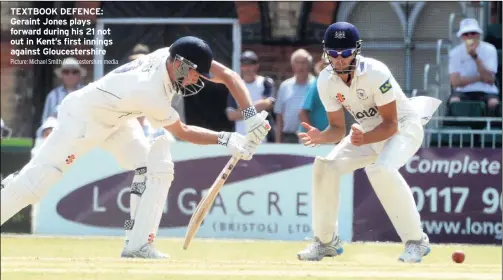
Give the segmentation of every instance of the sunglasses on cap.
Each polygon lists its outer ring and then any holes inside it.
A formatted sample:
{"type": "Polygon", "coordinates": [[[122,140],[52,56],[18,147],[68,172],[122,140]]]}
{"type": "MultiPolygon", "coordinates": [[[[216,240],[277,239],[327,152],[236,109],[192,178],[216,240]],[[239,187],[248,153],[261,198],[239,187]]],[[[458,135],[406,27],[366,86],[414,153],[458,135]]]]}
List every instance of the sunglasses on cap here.
{"type": "Polygon", "coordinates": [[[474,32],[468,32],[461,34],[464,36],[473,35],[477,35],[480,33],[474,32]]]}
{"type": "Polygon", "coordinates": [[[71,74],[75,75],[79,75],[80,74],[80,70],[74,69],[66,69],[62,70],[62,73],[66,75],[71,74]]]}
{"type": "Polygon", "coordinates": [[[327,49],[326,52],[327,50],[328,55],[334,58],[336,58],[340,55],[343,58],[347,58],[353,55],[356,50],[357,49],[348,49],[340,51],[335,50],[331,49],[327,49]]]}

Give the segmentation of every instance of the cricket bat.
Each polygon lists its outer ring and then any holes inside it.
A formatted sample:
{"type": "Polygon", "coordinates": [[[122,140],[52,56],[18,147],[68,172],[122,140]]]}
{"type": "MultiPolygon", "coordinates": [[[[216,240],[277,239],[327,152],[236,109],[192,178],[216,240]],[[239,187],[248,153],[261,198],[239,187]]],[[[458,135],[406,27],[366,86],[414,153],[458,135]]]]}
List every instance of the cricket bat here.
{"type": "MultiPolygon", "coordinates": [[[[199,203],[188,224],[184,242],[183,249],[186,250],[190,244],[190,243],[200,227],[209,210],[212,206],[216,198],[227,179],[234,168],[239,161],[239,158],[231,157],[210,188],[206,195],[199,203]]],[[[262,110],[261,114],[264,119],[267,117],[267,112],[262,110]]]]}
{"type": "Polygon", "coordinates": [[[207,195],[201,200],[197,206],[195,211],[192,216],[188,225],[184,243],[183,248],[185,251],[190,244],[191,241],[197,232],[199,228],[217,196],[221,188],[222,188],[230,174],[238,162],[240,158],[232,157],[227,163],[207,193],[207,195]]]}

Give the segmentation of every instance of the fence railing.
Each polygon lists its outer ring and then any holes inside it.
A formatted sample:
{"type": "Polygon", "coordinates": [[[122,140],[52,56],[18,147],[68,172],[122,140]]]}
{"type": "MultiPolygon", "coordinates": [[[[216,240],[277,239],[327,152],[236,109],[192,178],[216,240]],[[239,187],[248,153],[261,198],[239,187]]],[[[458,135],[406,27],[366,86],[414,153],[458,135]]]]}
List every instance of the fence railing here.
{"type": "Polygon", "coordinates": [[[433,117],[432,120],[441,126],[434,125],[434,128],[425,127],[425,141],[423,141],[423,147],[447,147],[451,148],[456,147],[468,147],[472,148],[476,147],[485,148],[501,148],[502,144],[502,132],[501,128],[502,124],[502,118],[497,118],[493,117],[489,118],[463,117],[433,117]],[[470,125],[475,125],[478,129],[473,129],[470,125]],[[467,128],[461,128],[459,127],[468,126],[467,128]],[[445,126],[448,122],[449,126],[445,126]]]}

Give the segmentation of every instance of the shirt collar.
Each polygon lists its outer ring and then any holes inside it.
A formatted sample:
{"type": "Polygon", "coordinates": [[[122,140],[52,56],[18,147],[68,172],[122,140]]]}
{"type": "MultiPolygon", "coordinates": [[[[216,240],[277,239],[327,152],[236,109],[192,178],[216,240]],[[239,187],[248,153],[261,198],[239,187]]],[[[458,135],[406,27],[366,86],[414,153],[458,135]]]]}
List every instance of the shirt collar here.
{"type": "Polygon", "coordinates": [[[164,56],[161,63],[161,72],[164,84],[164,85],[165,92],[168,96],[172,94],[169,93],[176,93],[177,91],[170,79],[169,76],[167,69],[167,63],[169,56],[164,56]]]}
{"type": "Polygon", "coordinates": [[[357,59],[356,63],[358,64],[355,71],[355,76],[359,76],[363,74],[367,71],[367,67],[368,67],[367,63],[364,57],[359,55],[358,55],[356,59],[357,59]]]}

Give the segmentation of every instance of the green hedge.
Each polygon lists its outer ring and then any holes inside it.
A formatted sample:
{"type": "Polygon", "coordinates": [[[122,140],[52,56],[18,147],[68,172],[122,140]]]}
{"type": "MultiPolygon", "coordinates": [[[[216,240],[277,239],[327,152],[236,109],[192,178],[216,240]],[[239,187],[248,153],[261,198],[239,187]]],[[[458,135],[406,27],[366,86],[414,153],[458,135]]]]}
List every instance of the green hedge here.
{"type": "MultiPolygon", "coordinates": [[[[6,177],[10,174],[20,169],[30,160],[31,154],[31,148],[33,142],[31,138],[10,138],[1,140],[1,163],[0,167],[2,178],[6,177]]],[[[28,206],[15,215],[1,226],[1,233],[31,233],[32,215],[32,206],[28,206]]]]}

